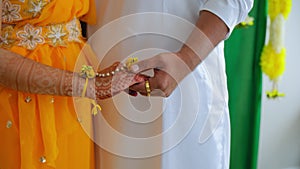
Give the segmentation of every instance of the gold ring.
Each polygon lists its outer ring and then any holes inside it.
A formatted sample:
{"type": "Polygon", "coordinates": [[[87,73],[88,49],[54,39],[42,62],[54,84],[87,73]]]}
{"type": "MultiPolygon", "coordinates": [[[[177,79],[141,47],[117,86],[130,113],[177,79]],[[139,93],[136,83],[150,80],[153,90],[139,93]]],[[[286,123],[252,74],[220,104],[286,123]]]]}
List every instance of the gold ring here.
{"type": "Polygon", "coordinates": [[[147,79],[145,82],[145,87],[147,94],[147,96],[150,96],[151,91],[149,82],[147,79]]]}

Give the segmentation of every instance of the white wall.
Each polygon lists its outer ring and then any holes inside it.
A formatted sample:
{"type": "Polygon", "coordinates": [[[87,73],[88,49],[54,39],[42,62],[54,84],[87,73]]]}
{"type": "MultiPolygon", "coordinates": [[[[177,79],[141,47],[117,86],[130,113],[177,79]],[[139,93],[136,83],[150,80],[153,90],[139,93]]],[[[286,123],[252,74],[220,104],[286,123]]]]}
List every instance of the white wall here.
{"type": "MultiPolygon", "coordinates": [[[[279,84],[279,90],[285,93],[287,95],[282,98],[274,100],[269,100],[263,94],[262,107],[260,137],[260,143],[258,165],[258,169],[300,169],[300,0],[293,0],[293,6],[285,27],[285,44],[287,52],[286,61],[286,70],[279,84]]],[[[268,78],[264,75],[263,80],[263,92],[271,88],[271,84],[268,78]]]]}

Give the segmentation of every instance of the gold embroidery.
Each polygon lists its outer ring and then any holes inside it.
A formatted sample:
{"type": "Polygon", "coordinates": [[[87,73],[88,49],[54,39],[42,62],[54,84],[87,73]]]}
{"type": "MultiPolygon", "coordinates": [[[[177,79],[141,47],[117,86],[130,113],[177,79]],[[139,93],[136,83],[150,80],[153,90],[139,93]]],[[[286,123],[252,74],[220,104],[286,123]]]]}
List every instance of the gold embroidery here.
{"type": "Polygon", "coordinates": [[[66,46],[67,42],[82,42],[80,21],[76,18],[71,21],[67,23],[61,24],[55,24],[47,26],[34,26],[30,24],[26,24],[24,27],[15,28],[11,25],[6,27],[2,30],[2,34],[0,37],[0,47],[5,48],[9,48],[15,45],[24,47],[25,48],[31,50],[35,49],[38,45],[47,44],[54,46],[66,46]]]}
{"type": "Polygon", "coordinates": [[[67,35],[67,32],[63,30],[63,25],[61,24],[56,24],[58,25],[53,25],[49,26],[49,31],[47,35],[47,38],[51,39],[50,40],[50,44],[51,42],[53,46],[64,46],[66,45],[63,38],[67,35]]]}
{"type": "Polygon", "coordinates": [[[47,0],[34,0],[30,1],[30,7],[28,11],[30,13],[32,13],[32,16],[35,17],[39,15],[44,7],[45,6],[49,3],[48,2],[47,0]]]}
{"type": "Polygon", "coordinates": [[[73,20],[66,24],[66,27],[69,32],[69,35],[68,40],[72,42],[73,41],[77,42],[81,42],[82,41],[78,38],[81,37],[81,27],[78,26],[78,23],[76,18],[73,19],[73,20]]]}
{"type": "Polygon", "coordinates": [[[12,4],[9,0],[5,0],[3,1],[2,10],[2,18],[3,22],[11,22],[21,20],[22,18],[20,14],[20,12],[21,6],[16,4],[12,4]]]}
{"type": "Polygon", "coordinates": [[[12,36],[13,36],[13,31],[14,31],[12,26],[9,26],[5,27],[2,31],[2,33],[0,37],[0,47],[3,48],[9,48],[14,44],[15,40],[12,36]]]}
{"type": "Polygon", "coordinates": [[[41,26],[36,28],[29,24],[26,24],[24,28],[25,29],[18,32],[17,31],[17,36],[20,40],[19,45],[22,46],[23,46],[31,50],[32,50],[39,44],[43,44],[45,41],[43,37],[41,36],[42,30],[41,26]]]}

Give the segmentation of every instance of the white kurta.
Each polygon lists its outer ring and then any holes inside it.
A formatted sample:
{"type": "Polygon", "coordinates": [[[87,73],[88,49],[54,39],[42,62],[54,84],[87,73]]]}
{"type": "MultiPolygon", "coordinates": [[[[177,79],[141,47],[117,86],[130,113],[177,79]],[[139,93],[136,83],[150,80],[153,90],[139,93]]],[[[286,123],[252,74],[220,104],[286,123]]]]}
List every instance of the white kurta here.
{"type": "MultiPolygon", "coordinates": [[[[128,120],[138,124],[123,125],[119,125],[119,131],[124,133],[131,129],[144,134],[137,136],[146,138],[142,126],[149,122],[136,112],[146,111],[148,119],[154,118],[150,114],[156,115],[162,112],[161,143],[159,147],[160,153],[157,153],[151,144],[140,142],[133,145],[114,137],[112,143],[117,145],[112,148],[104,145],[104,149],[114,154],[137,159],[160,155],[161,159],[160,168],[167,169],[229,169],[230,137],[230,127],[228,107],[228,99],[223,48],[223,42],[221,42],[202,63],[181,82],[169,98],[158,101],[150,100],[151,107],[142,105],[150,102],[140,97],[138,100],[128,99],[128,95],[121,95],[102,104],[105,113],[119,112],[128,120]],[[133,110],[131,104],[135,105],[133,110]]],[[[91,44],[97,54],[106,54],[102,61],[109,63],[133,55],[142,59],[149,57],[161,52],[168,51],[174,52],[179,49],[191,30],[190,26],[181,26],[183,18],[193,24],[197,21],[200,10],[209,10],[221,18],[231,30],[236,24],[244,19],[253,2],[244,0],[124,0],[116,1],[100,0],[97,5],[98,21],[97,25],[89,28],[89,32],[94,32],[99,28],[105,29],[106,25],[123,16],[139,13],[140,16],[125,19],[116,24],[118,28],[112,28],[113,24],[109,25],[99,37],[109,41],[105,38],[109,34],[110,40],[116,37],[117,41],[113,46],[107,45],[109,50],[98,51],[106,41],[99,40],[97,36],[91,40],[91,44]],[[162,16],[156,13],[148,13],[141,15],[145,12],[156,12],[172,14],[172,16],[162,16]],[[175,21],[168,21],[174,19],[173,14],[181,18],[175,21]],[[149,19],[151,15],[158,15],[149,19]],[[121,35],[122,30],[125,34],[121,35]]],[[[117,165],[117,160],[114,165],[110,165],[113,169],[138,168],[147,168],[141,162],[139,166],[117,165]]],[[[96,137],[106,137],[100,134],[108,133],[103,131],[98,133],[96,128],[96,137]]],[[[104,128],[100,123],[98,128],[104,128]]],[[[153,132],[155,136],[158,132],[153,132]]]]}

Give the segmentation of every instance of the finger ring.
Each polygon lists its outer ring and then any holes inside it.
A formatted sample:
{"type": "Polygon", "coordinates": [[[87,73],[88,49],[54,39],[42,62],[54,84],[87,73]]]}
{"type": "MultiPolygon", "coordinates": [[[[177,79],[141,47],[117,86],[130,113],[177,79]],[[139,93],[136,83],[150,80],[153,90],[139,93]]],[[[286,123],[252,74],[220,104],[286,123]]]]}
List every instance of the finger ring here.
{"type": "Polygon", "coordinates": [[[145,87],[147,94],[147,96],[150,96],[151,91],[149,82],[147,79],[145,82],[145,87]]]}

